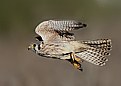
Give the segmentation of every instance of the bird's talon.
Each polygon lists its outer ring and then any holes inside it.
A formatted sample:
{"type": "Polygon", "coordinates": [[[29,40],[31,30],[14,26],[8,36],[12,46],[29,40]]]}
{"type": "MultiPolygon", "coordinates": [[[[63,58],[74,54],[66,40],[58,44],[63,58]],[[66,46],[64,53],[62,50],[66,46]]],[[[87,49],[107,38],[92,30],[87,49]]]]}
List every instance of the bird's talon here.
{"type": "Polygon", "coordinates": [[[83,71],[82,67],[80,66],[82,65],[76,62],[74,62],[73,65],[75,68],[81,70],[79,71],[83,71]]]}
{"type": "Polygon", "coordinates": [[[81,69],[78,70],[83,71],[82,67],[81,69]]]}

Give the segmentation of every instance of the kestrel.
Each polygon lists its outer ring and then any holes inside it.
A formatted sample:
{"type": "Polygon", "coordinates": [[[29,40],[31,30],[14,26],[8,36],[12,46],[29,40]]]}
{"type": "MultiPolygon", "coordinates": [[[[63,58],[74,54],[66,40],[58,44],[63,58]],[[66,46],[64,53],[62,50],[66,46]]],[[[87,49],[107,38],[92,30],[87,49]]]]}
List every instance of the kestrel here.
{"type": "Polygon", "coordinates": [[[30,49],[36,53],[37,54],[41,56],[51,58],[55,58],[60,59],[67,60],[72,63],[74,67],[82,71],[81,63],[84,61],[90,62],[90,63],[101,66],[105,65],[105,61],[106,62],[109,60],[105,57],[110,55],[109,51],[110,51],[112,46],[111,45],[111,40],[109,39],[100,39],[89,41],[91,40],[83,41],[77,41],[75,38],[74,33],[70,33],[69,31],[78,30],[78,29],[86,27],[87,25],[82,23],[78,21],[70,20],[65,20],[61,21],[57,20],[49,20],[41,23],[36,27],[35,32],[40,36],[36,37],[37,41],[38,42],[30,44],[29,48],[27,49],[30,49]]]}

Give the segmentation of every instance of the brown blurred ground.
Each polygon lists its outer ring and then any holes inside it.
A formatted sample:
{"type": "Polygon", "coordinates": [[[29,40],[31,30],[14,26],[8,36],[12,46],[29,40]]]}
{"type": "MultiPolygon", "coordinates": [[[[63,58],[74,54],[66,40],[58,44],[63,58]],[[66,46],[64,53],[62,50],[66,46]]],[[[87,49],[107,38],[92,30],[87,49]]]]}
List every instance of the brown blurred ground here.
{"type": "Polygon", "coordinates": [[[121,86],[121,70],[120,65],[121,67],[121,1],[119,0],[63,0],[18,0],[20,1],[14,0],[1,0],[0,3],[0,86],[121,86]],[[109,61],[105,67],[99,67],[86,62],[82,63],[84,71],[85,72],[81,72],[73,68],[71,64],[65,61],[43,58],[38,56],[32,52],[27,50],[28,45],[32,42],[34,42],[34,36],[36,36],[34,30],[37,24],[42,21],[49,19],[71,19],[80,20],[89,25],[85,30],[74,31],[76,36],[78,40],[89,40],[103,38],[108,38],[112,39],[113,45],[113,49],[111,52],[112,55],[109,57],[109,61]]]}

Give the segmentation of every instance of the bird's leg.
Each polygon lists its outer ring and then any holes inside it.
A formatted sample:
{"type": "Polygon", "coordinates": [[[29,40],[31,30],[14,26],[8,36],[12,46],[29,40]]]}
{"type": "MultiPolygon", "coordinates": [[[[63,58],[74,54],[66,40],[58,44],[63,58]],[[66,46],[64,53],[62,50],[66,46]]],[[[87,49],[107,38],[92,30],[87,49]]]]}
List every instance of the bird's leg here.
{"type": "Polygon", "coordinates": [[[79,62],[83,62],[83,59],[82,59],[76,55],[74,53],[75,57],[74,59],[78,62],[81,63],[79,62]]]}
{"type": "Polygon", "coordinates": [[[72,52],[71,51],[70,56],[72,60],[73,63],[75,59],[75,54],[72,52]]]}
{"type": "Polygon", "coordinates": [[[80,63],[81,62],[83,62],[83,60],[79,57],[76,55],[74,55],[76,54],[72,52],[70,55],[70,56],[74,62],[75,61],[76,61],[80,63]]]}
{"type": "Polygon", "coordinates": [[[82,71],[83,71],[82,66],[81,68],[81,63],[79,62],[82,62],[81,58],[77,56],[72,52],[70,55],[71,59],[70,61],[76,69],[78,69],[82,71]]]}

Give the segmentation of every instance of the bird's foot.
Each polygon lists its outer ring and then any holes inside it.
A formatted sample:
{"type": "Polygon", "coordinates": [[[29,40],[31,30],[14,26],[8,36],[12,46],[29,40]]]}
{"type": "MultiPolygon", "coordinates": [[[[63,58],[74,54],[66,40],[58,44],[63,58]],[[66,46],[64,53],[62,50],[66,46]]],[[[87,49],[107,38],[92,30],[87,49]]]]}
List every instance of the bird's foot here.
{"type": "Polygon", "coordinates": [[[72,63],[75,68],[81,71],[83,71],[81,64],[76,62],[74,62],[72,63]]]}
{"type": "Polygon", "coordinates": [[[70,61],[76,69],[80,69],[78,70],[83,71],[82,67],[81,66],[81,62],[83,62],[83,60],[79,57],[77,56],[72,52],[70,55],[71,58],[70,61]]]}

